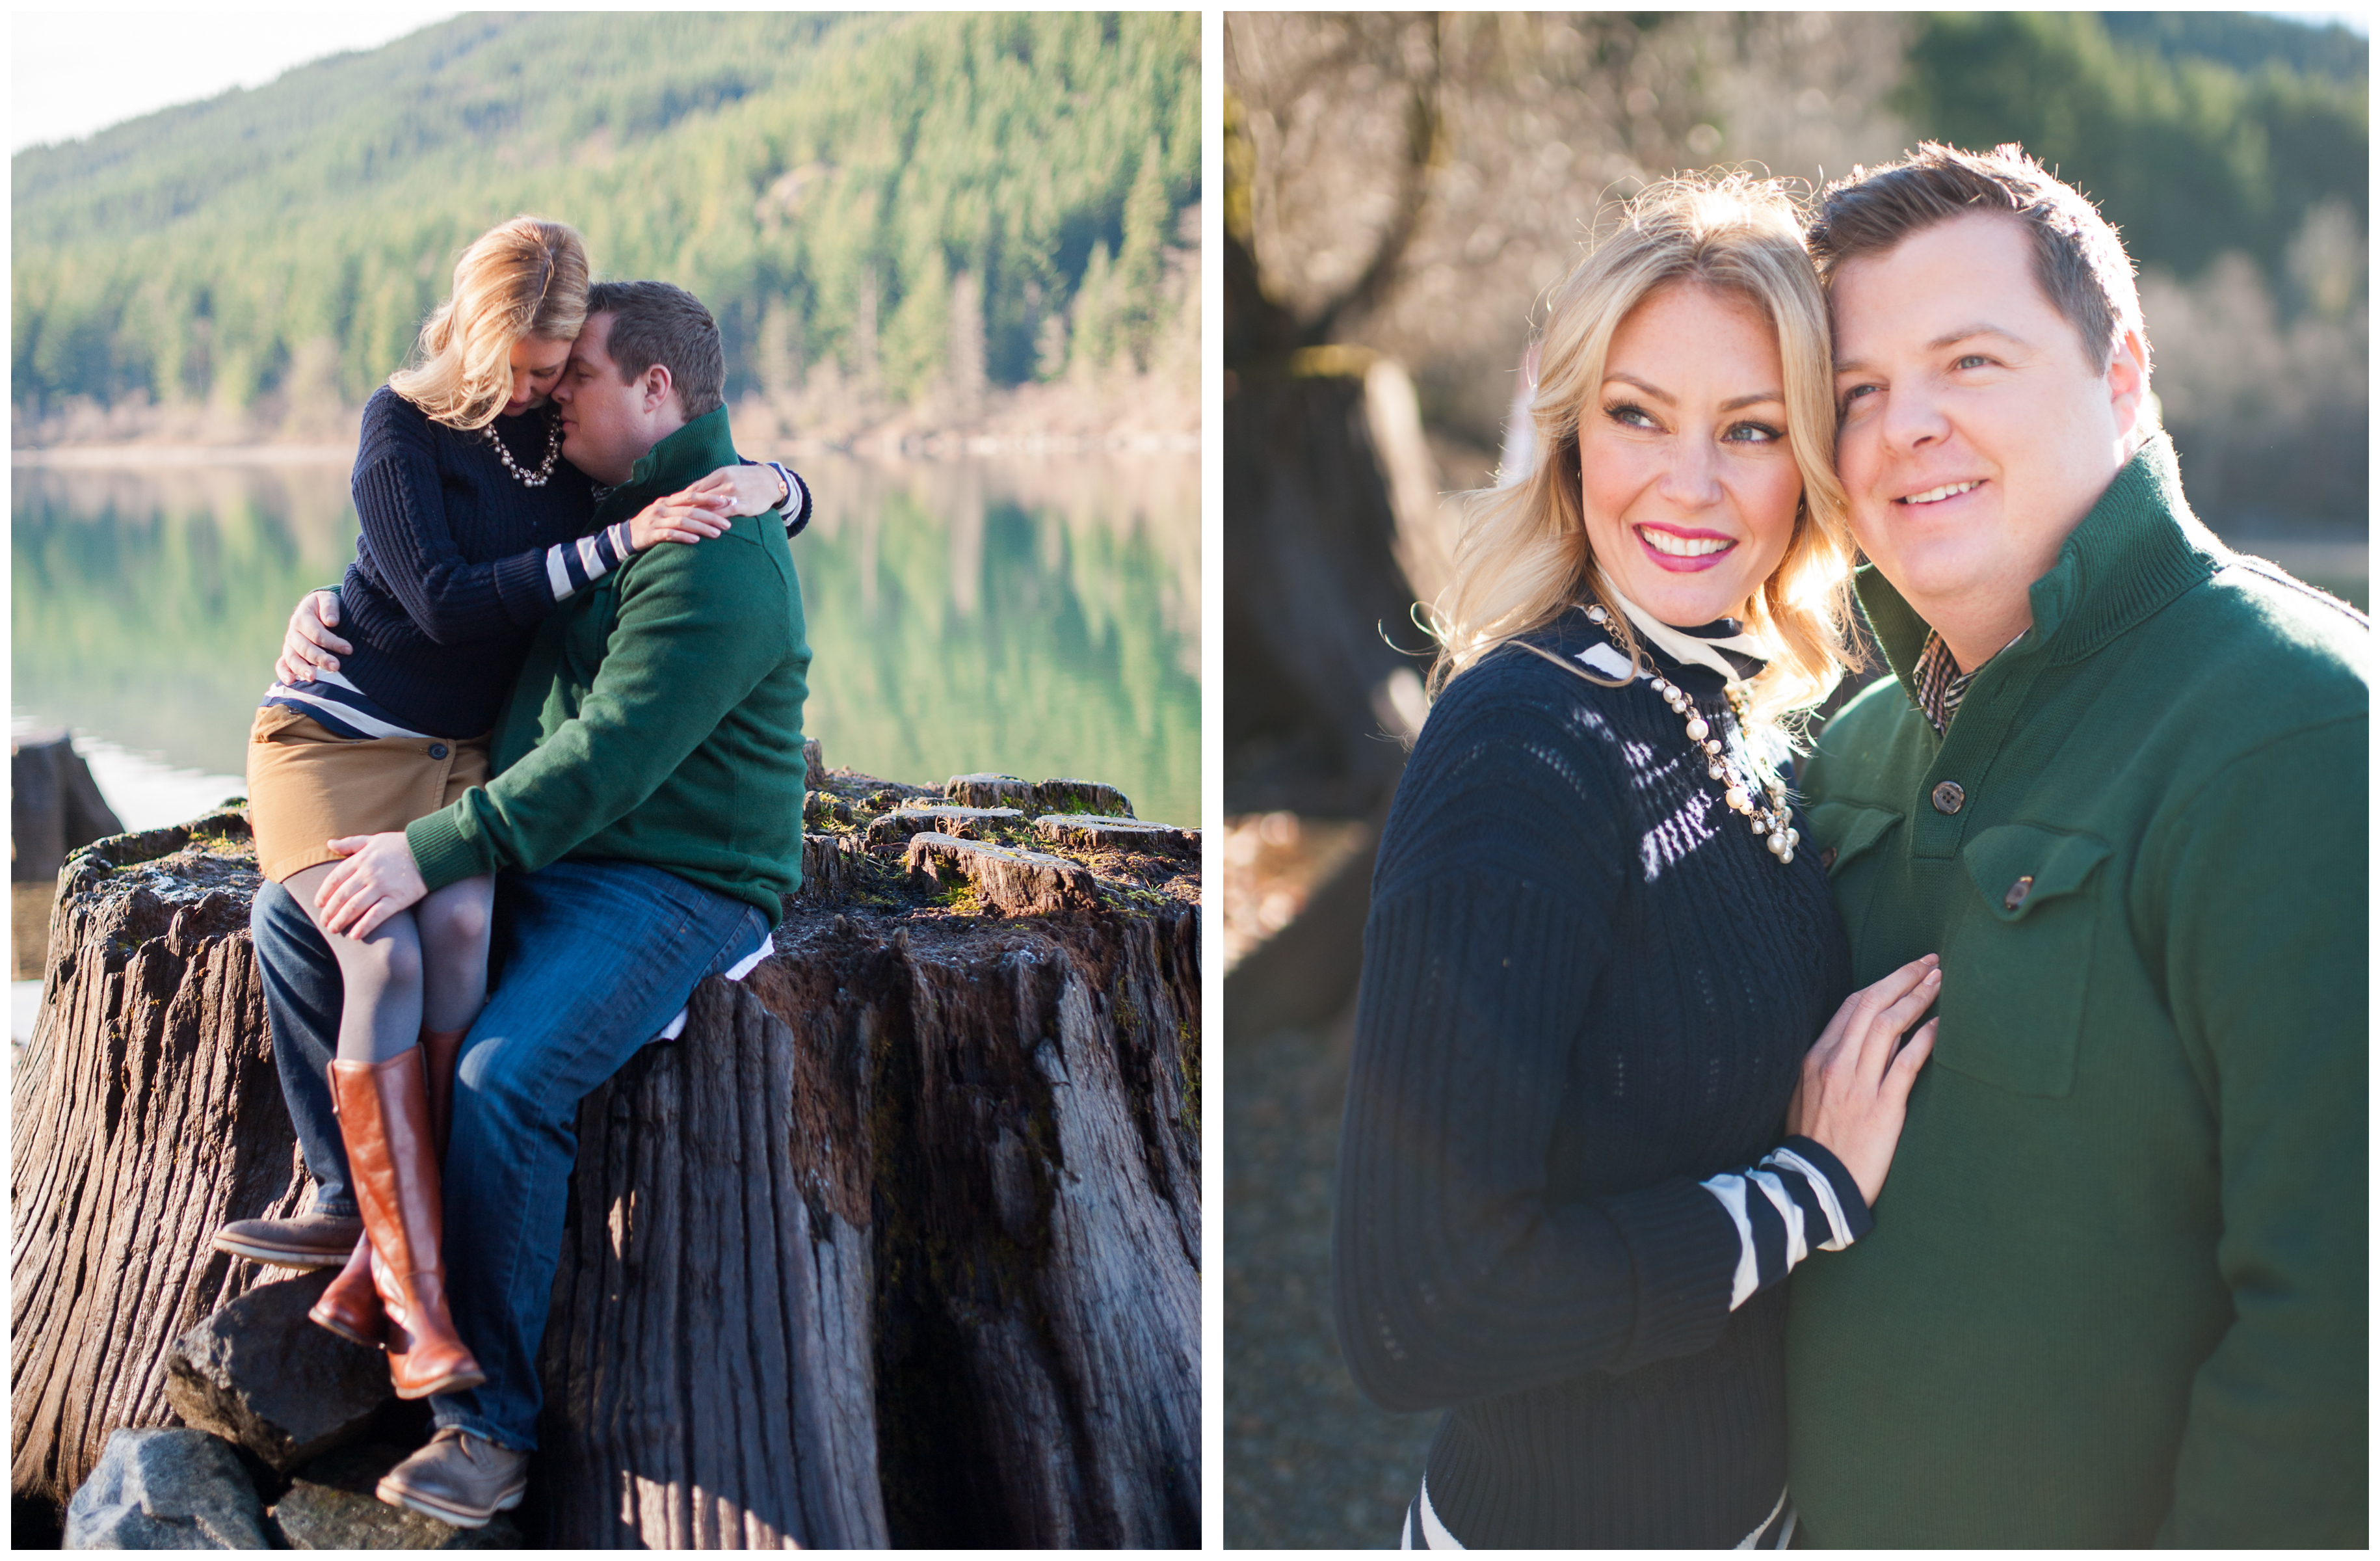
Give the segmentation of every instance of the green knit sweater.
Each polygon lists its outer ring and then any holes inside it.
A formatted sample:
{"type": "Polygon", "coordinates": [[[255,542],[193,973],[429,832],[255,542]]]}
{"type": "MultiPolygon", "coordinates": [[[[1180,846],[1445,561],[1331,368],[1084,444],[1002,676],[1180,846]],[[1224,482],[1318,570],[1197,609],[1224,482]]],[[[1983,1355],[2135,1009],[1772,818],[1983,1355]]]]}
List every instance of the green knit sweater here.
{"type": "MultiPolygon", "coordinates": [[[[729,532],[695,543],[650,547],[563,604],[543,623],[493,733],[491,784],[408,825],[407,839],[430,888],[504,867],[532,870],[560,859],[640,861],[761,909],[773,924],[800,879],[804,764],[800,725],[809,658],[798,586],[781,522],[770,514],[735,518],[729,532]]],[[[609,524],[735,460],[724,408],[697,419],[656,445],[598,508],[595,525],[609,524]]]]}
{"type": "Polygon", "coordinates": [[[1885,579],[1864,570],[1859,593],[1893,671],[1830,723],[1805,774],[1810,843],[1828,864],[1862,984],[1931,949],[1944,961],[1937,1051],[1916,1086],[1872,1234],[1847,1252],[1818,1254],[1795,1277],[1788,1359],[1791,1484],[1812,1542],[1824,1546],[2363,1545],[2366,1530],[2367,622],[2344,605],[2224,546],[2188,512],[2169,444],[2159,434],[2126,465],[2031,591],[2034,629],[1981,668],[1944,738],[1917,711],[1907,681],[1928,628],[1885,579]]]}

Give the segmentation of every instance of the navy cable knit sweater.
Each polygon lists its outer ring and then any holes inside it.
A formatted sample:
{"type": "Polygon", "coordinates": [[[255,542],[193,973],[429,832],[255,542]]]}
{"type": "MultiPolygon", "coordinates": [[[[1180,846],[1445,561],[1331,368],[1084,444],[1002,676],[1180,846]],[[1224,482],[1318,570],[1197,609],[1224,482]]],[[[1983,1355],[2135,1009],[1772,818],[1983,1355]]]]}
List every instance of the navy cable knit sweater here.
{"type": "MultiPolygon", "coordinates": [[[[465,433],[436,422],[385,385],[366,405],[352,491],[361,525],[356,557],[340,589],[341,635],[354,645],[340,670],[382,709],[414,730],[443,736],[470,737],[490,730],[540,622],[556,605],[544,550],[589,528],[595,506],[592,481],[565,460],[557,460],[546,484],[531,489],[505,470],[484,432],[465,433]]],[[[551,406],[493,423],[518,465],[533,473],[545,458],[553,412],[551,406]]]]}
{"type": "MultiPolygon", "coordinates": [[[[1358,1385],[1384,1407],[1450,1407],[1427,1458],[1428,1494],[1439,1518],[1465,1546],[1733,1546],[1769,1515],[1784,1484],[1781,1287],[1766,1286],[1730,1311],[1745,1242],[1706,1180],[1776,1150],[1801,1059],[1850,988],[1849,954],[1815,851],[1782,865],[1726,806],[1675,713],[1643,681],[1601,689],[1519,647],[1504,647],[1448,686],[1430,714],[1400,784],[1376,866],[1334,1219],[1334,1289],[1341,1344],[1358,1385]]],[[[1709,714],[1726,711],[1719,677],[1652,652],[1654,665],[1709,714]]],[[[1567,657],[1605,639],[1575,612],[1534,642],[1567,657]]]]}

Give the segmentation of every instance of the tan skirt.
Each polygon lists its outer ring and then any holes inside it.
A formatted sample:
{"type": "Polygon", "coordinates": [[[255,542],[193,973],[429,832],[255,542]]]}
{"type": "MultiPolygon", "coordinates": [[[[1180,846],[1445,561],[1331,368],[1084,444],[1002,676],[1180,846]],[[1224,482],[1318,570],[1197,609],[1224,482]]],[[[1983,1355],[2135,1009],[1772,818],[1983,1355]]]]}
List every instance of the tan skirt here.
{"type": "Polygon", "coordinates": [[[249,816],[262,873],[276,883],[314,865],[341,860],[326,844],[331,838],[399,831],[411,822],[448,805],[489,777],[488,737],[459,740],[408,738],[343,738],[298,711],[281,705],[260,706],[252,726],[247,762],[249,816]]]}

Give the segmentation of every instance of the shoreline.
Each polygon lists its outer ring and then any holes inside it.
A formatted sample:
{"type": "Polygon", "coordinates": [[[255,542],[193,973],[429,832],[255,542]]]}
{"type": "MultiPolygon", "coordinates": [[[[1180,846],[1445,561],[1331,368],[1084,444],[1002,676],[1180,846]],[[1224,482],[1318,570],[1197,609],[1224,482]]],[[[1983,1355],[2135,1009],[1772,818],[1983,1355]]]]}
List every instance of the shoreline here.
{"type": "MultiPolygon", "coordinates": [[[[990,457],[1180,454],[1196,456],[1203,445],[1199,433],[1118,432],[1101,434],[1005,434],[909,433],[837,440],[795,438],[776,446],[797,459],[831,455],[893,461],[990,457]]],[[[352,466],[356,452],[355,444],[279,444],[174,445],[130,442],[11,447],[11,469],[109,470],[202,465],[249,466],[352,466]]]]}

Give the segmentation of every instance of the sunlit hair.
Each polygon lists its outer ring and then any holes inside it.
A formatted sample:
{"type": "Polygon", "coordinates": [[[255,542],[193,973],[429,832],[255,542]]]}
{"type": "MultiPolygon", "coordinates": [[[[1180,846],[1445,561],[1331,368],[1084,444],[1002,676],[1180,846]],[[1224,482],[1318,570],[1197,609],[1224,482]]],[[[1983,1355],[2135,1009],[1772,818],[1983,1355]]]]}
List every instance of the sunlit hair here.
{"type": "MultiPolygon", "coordinates": [[[[1537,384],[1531,410],[1536,462],[1521,482],[1467,495],[1467,513],[1455,550],[1451,583],[1426,616],[1441,649],[1429,679],[1433,694],[1502,644],[1539,629],[1572,609],[1599,601],[1634,666],[1646,664],[1624,615],[1599,589],[1582,507],[1579,415],[1600,396],[1609,343],[1623,319],[1660,287],[1692,283],[1749,300],[1778,330],[1789,444],[1803,479],[1803,500],[1784,557],[1744,610],[1746,628],[1769,641],[1776,652],[1749,688],[1753,721],[1771,722],[1822,701],[1853,656],[1845,640],[1853,543],[1847,526],[1845,493],[1835,472],[1830,339],[1825,300],[1803,242],[1799,210],[1780,182],[1735,174],[1665,180],[1620,207],[1608,230],[1554,293],[1539,336],[1537,384]]],[[[1615,688],[1626,681],[1595,677],[1576,661],[1548,657],[1586,680],[1615,688]]]]}
{"type": "Polygon", "coordinates": [[[390,375],[389,386],[437,421],[463,431],[484,428],[497,417],[512,396],[512,348],[523,338],[566,342],[576,339],[586,319],[589,268],[582,238],[569,226],[522,215],[491,229],[470,244],[455,268],[452,296],[426,321],[418,342],[418,363],[390,375]]]}

